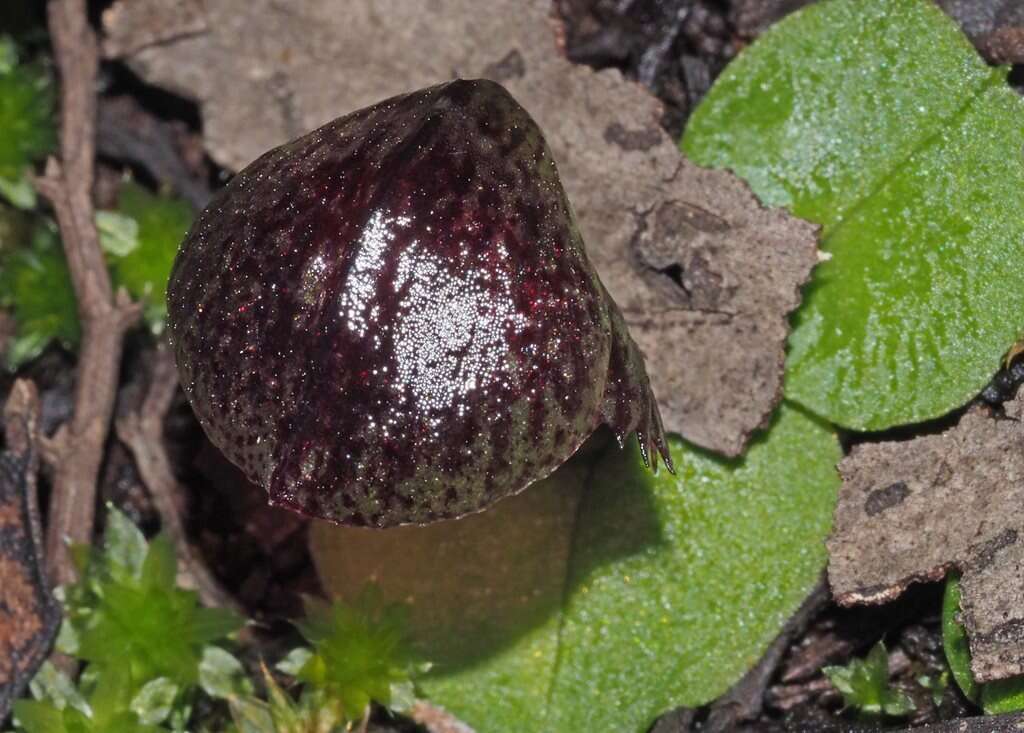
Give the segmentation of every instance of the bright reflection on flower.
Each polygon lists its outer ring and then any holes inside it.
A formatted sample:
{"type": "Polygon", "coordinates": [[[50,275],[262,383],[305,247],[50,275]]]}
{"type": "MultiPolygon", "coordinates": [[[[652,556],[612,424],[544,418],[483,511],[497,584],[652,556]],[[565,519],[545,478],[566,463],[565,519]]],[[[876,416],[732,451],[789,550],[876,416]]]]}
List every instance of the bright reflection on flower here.
{"type": "MultiPolygon", "coordinates": [[[[467,408],[464,398],[480,386],[500,383],[502,373],[510,375],[517,365],[511,360],[508,338],[528,326],[528,319],[516,311],[510,278],[498,276],[483,266],[452,268],[417,242],[401,254],[395,288],[404,293],[395,327],[397,390],[410,390],[420,409],[426,413],[437,413],[454,407],[460,417],[467,408]]],[[[462,252],[468,262],[473,259],[468,252],[462,252]]]]}

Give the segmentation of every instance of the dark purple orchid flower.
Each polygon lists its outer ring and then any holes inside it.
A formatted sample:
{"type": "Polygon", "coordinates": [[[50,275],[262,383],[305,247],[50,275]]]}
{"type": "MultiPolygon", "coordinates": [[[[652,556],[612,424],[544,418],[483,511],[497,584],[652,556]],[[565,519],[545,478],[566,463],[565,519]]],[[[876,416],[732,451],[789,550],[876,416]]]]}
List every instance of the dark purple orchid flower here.
{"type": "Polygon", "coordinates": [[[601,423],[609,425],[621,441],[636,431],[646,461],[658,451],[671,466],[659,415],[641,358],[620,313],[588,261],[572,211],[541,132],[527,113],[498,83],[460,80],[396,97],[347,115],[260,157],[230,181],[198,219],[178,254],[168,288],[170,330],[185,391],[210,439],[255,482],[267,488],[271,503],[343,524],[381,527],[427,522],[474,513],[548,475],[569,457],[601,423]]]}

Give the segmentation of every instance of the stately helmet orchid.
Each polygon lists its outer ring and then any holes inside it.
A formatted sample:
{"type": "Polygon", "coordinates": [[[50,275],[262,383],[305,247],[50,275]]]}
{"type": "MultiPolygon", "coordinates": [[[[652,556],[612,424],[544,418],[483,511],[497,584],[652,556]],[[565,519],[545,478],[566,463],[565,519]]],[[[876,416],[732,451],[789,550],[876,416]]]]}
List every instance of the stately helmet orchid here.
{"type": "Polygon", "coordinates": [[[603,423],[622,440],[635,431],[646,459],[670,458],[641,355],[588,259],[572,211],[541,131],[523,108],[497,83],[459,80],[392,98],[340,118],[265,154],[233,178],[198,219],[178,253],[168,288],[170,331],[185,391],[210,439],[279,505],[339,523],[379,527],[428,522],[478,511],[554,471],[603,423]]]}

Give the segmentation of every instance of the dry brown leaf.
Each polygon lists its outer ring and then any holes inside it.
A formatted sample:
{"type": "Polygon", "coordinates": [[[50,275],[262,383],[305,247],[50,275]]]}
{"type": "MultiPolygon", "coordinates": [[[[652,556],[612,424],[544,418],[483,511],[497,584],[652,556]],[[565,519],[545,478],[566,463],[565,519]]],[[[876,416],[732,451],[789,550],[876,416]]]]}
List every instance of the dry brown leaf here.
{"type": "Polygon", "coordinates": [[[843,480],[833,534],[828,542],[830,555],[829,576],[835,598],[842,604],[887,602],[902,593],[912,582],[938,580],[953,566],[962,570],[962,615],[972,651],[972,672],[979,683],[1024,674],[1024,526],[1019,513],[1024,497],[1024,394],[1005,406],[1005,417],[992,415],[987,408],[973,407],[954,429],[901,442],[868,443],[858,446],[838,465],[843,480]]]}
{"type": "Polygon", "coordinates": [[[60,610],[50,593],[42,566],[39,539],[31,529],[28,506],[28,459],[5,450],[0,455],[0,721],[6,717],[14,700],[19,697],[48,653],[60,621],[60,610]]]}
{"type": "MultiPolygon", "coordinates": [[[[764,424],[780,398],[788,314],[799,304],[799,291],[816,261],[816,229],[777,210],[762,209],[745,185],[729,173],[701,170],[684,160],[671,139],[659,126],[660,103],[615,71],[596,72],[567,62],[558,46],[558,31],[546,0],[491,0],[483,11],[479,0],[438,0],[428,4],[391,0],[352,0],[341,13],[330,2],[258,0],[242,6],[228,0],[208,0],[200,33],[140,31],[154,3],[166,11],[166,0],[121,0],[104,14],[108,52],[122,55],[145,80],[184,93],[201,103],[207,148],[217,161],[237,170],[267,149],[342,114],[392,95],[455,77],[488,77],[504,84],[544,129],[576,211],[590,257],[629,322],[631,333],[643,350],[666,427],[700,445],[731,455],[739,455],[751,433],[764,424]],[[131,41],[140,33],[155,40],[141,48],[131,41]]],[[[194,1],[176,0],[191,13],[194,1]]]]}

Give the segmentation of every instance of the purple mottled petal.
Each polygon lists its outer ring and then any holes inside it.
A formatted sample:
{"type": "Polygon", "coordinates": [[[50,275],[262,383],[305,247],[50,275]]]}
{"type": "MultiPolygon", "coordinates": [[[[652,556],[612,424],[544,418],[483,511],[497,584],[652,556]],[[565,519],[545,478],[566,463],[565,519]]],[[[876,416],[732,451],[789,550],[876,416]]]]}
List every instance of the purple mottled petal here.
{"type": "Polygon", "coordinates": [[[610,425],[620,439],[636,431],[647,456],[657,449],[668,461],[663,432],[638,349],[589,262],[549,151],[536,124],[500,85],[486,81],[456,81],[390,99],[346,116],[267,153],[236,176],[204,211],[181,247],[168,288],[170,330],[186,393],[211,440],[279,505],[339,523],[380,527],[439,520],[475,512],[547,475],[567,459],[602,422],[610,425]]]}

